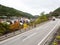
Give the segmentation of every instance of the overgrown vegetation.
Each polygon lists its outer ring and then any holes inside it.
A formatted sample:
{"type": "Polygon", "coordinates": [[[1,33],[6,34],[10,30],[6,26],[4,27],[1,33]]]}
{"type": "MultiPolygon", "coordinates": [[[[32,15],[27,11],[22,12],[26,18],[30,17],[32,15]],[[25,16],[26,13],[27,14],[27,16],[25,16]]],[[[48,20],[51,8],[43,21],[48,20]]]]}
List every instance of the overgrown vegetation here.
{"type": "Polygon", "coordinates": [[[43,11],[40,16],[35,20],[35,24],[39,24],[40,23],[48,20],[48,18],[46,14],[45,15],[43,11]]]}
{"type": "Polygon", "coordinates": [[[9,27],[10,26],[4,23],[0,23],[0,36],[6,34],[10,32],[9,27]]]}

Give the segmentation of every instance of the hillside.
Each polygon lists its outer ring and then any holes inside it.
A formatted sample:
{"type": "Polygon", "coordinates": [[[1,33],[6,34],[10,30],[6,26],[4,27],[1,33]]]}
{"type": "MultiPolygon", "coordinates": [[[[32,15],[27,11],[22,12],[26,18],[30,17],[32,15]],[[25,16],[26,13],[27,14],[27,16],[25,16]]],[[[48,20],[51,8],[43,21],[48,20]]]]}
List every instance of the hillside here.
{"type": "Polygon", "coordinates": [[[52,12],[52,16],[56,16],[54,17],[60,16],[60,7],[58,8],[52,12]]]}
{"type": "Polygon", "coordinates": [[[18,16],[25,17],[32,18],[34,17],[30,14],[22,11],[17,10],[13,8],[8,7],[1,5],[0,6],[0,16],[10,16],[8,17],[13,16],[18,16]]]}

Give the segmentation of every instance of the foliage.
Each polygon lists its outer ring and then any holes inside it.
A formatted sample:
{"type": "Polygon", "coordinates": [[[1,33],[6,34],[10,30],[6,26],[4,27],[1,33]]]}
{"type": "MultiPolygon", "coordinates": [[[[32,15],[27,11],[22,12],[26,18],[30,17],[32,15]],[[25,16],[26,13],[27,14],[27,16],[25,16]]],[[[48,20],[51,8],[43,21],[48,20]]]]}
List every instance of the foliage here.
{"type": "Polygon", "coordinates": [[[9,27],[7,24],[1,23],[0,24],[0,37],[2,35],[10,32],[9,27]]]}
{"type": "Polygon", "coordinates": [[[29,26],[26,22],[25,24],[24,22],[23,29],[27,29],[29,26]]]}
{"type": "Polygon", "coordinates": [[[46,14],[45,15],[43,11],[41,14],[41,16],[40,16],[35,20],[35,24],[39,24],[40,23],[48,20],[48,18],[46,14]]]}
{"type": "Polygon", "coordinates": [[[54,40],[53,45],[57,45],[59,44],[55,41],[54,40]]]}
{"type": "Polygon", "coordinates": [[[57,35],[56,38],[58,40],[60,40],[60,36],[57,35]]]}
{"type": "Polygon", "coordinates": [[[18,23],[20,22],[15,22],[17,23],[12,24],[11,23],[9,28],[11,31],[15,31],[19,29],[19,30],[23,27],[18,23]]]}

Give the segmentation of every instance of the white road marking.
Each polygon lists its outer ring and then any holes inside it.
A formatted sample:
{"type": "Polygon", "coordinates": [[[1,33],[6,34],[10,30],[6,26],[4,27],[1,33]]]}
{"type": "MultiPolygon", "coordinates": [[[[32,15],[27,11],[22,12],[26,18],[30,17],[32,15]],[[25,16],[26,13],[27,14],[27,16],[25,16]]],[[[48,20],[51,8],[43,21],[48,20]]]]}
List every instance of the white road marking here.
{"type": "Polygon", "coordinates": [[[37,34],[38,33],[34,33],[30,35],[21,41],[23,41],[23,42],[28,39],[37,34]]]}
{"type": "MultiPolygon", "coordinates": [[[[49,36],[52,31],[56,28],[57,24],[56,24],[54,28],[47,34],[48,35],[44,37],[38,44],[39,45],[49,36]]],[[[58,23],[59,23],[59,22],[58,21],[58,23]]]]}

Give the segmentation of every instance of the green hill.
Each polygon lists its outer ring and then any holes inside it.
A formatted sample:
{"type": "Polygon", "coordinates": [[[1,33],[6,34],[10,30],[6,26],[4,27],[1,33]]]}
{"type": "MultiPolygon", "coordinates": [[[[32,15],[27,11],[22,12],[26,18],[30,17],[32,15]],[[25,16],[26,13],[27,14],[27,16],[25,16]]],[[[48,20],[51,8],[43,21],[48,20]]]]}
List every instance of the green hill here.
{"type": "Polygon", "coordinates": [[[7,17],[14,16],[18,16],[25,17],[32,18],[34,17],[30,14],[22,11],[17,10],[13,8],[8,7],[1,5],[0,6],[0,16],[9,16],[7,17]]]}
{"type": "Polygon", "coordinates": [[[60,16],[60,7],[58,8],[52,12],[52,16],[56,16],[54,17],[60,16]]]}

